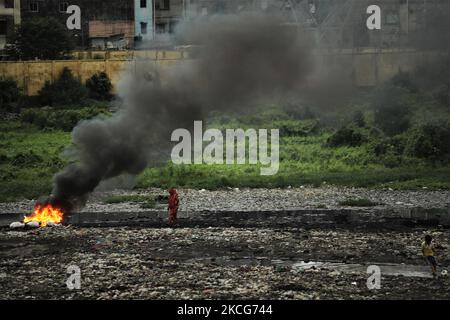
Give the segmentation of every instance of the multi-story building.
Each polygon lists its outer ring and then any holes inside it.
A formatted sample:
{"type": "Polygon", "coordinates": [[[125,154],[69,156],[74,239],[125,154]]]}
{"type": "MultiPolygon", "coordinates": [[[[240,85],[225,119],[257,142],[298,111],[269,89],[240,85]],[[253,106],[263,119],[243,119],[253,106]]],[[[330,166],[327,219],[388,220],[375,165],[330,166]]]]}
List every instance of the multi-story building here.
{"type": "Polygon", "coordinates": [[[254,10],[269,13],[276,13],[282,16],[286,24],[310,30],[324,48],[347,48],[356,49],[366,47],[389,48],[402,47],[425,48],[450,47],[450,32],[442,32],[450,29],[450,0],[445,0],[0,0],[0,49],[4,44],[6,39],[20,19],[25,20],[38,16],[44,17],[55,16],[64,24],[68,16],[66,9],[69,4],[81,6],[81,30],[71,31],[79,47],[108,48],[133,47],[136,39],[142,40],[142,44],[155,46],[164,45],[180,20],[225,13],[233,13],[254,10]],[[368,30],[366,26],[367,7],[374,4],[382,8],[382,30],[368,30]]]}
{"type": "Polygon", "coordinates": [[[176,25],[178,23],[184,18],[185,12],[185,7],[187,4],[187,0],[154,0],[155,12],[155,34],[162,34],[173,33],[176,25]]]}
{"type": "Polygon", "coordinates": [[[233,13],[247,11],[258,11],[277,14],[283,17],[285,23],[294,26],[298,26],[311,31],[323,47],[336,48],[353,48],[370,47],[385,48],[402,47],[425,48],[438,48],[450,45],[450,17],[450,0],[444,0],[185,0],[185,17],[190,18],[225,13],[233,13]],[[365,24],[368,17],[367,8],[371,5],[379,5],[382,11],[381,30],[369,31],[365,24]]]}
{"type": "Polygon", "coordinates": [[[153,0],[134,0],[134,14],[135,32],[136,38],[145,41],[153,40],[154,36],[154,9],[153,0]]]}
{"type": "Polygon", "coordinates": [[[70,15],[66,12],[69,5],[76,5],[80,7],[81,11],[81,30],[72,30],[71,32],[78,46],[84,48],[88,47],[100,49],[107,49],[131,47],[134,45],[135,30],[134,17],[134,0],[21,0],[21,12],[23,21],[37,17],[56,17],[59,21],[65,25],[67,19],[70,15]]]}
{"type": "Polygon", "coordinates": [[[0,50],[4,49],[4,47],[10,37],[13,33],[16,25],[20,24],[21,18],[20,4],[20,0],[0,0],[0,50]]]}

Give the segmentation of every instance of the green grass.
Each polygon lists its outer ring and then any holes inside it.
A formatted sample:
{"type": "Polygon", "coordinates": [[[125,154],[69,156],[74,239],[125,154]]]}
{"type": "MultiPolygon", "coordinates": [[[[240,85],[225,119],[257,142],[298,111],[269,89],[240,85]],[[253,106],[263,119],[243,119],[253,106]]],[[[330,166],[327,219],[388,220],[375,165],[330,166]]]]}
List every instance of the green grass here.
{"type": "Polygon", "coordinates": [[[355,199],[347,199],[338,203],[342,206],[361,207],[371,207],[375,206],[380,205],[380,203],[374,202],[369,199],[361,198],[359,198],[355,199]]]}
{"type": "Polygon", "coordinates": [[[450,189],[450,168],[435,169],[431,168],[397,168],[393,169],[383,168],[360,169],[344,171],[317,170],[303,171],[299,170],[294,166],[285,167],[281,166],[279,173],[273,176],[260,176],[257,168],[250,166],[220,166],[196,165],[186,166],[182,169],[169,164],[164,167],[146,169],[138,178],[138,188],[155,187],[164,187],[177,186],[191,188],[219,189],[229,187],[271,188],[296,187],[307,185],[317,187],[323,185],[328,185],[375,188],[410,189],[420,189],[425,187],[431,189],[450,189]]]}
{"type": "Polygon", "coordinates": [[[53,131],[42,131],[31,125],[24,125],[18,122],[12,121],[8,122],[0,121],[0,201],[10,201],[25,198],[36,198],[43,195],[47,195],[51,192],[52,184],[52,176],[65,166],[65,161],[59,156],[65,147],[70,144],[70,133],[57,130],[53,131]]]}

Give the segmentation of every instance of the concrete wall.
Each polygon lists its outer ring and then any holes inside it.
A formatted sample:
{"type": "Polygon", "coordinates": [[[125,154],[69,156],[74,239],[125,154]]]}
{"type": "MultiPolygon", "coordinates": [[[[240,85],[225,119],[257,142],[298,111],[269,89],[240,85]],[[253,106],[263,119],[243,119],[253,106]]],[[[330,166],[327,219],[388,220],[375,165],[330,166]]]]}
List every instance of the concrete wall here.
{"type": "MultiPolygon", "coordinates": [[[[160,66],[169,66],[181,62],[189,56],[186,52],[178,51],[94,51],[90,52],[80,52],[74,53],[79,60],[53,61],[0,62],[0,76],[8,76],[16,79],[26,95],[36,95],[46,81],[54,81],[64,67],[69,67],[80,80],[84,81],[97,72],[104,71],[109,75],[114,86],[120,79],[121,73],[127,65],[133,70],[142,59],[154,61],[160,66]],[[92,60],[93,56],[97,59],[92,60]]],[[[336,53],[316,53],[317,65],[324,66],[321,70],[321,75],[326,77],[328,73],[340,71],[342,80],[346,77],[356,86],[374,86],[387,80],[399,72],[412,71],[418,66],[444,55],[450,56],[450,52],[428,52],[389,50],[365,50],[367,51],[351,52],[340,51],[336,53]]]]}
{"type": "MultiPolygon", "coordinates": [[[[352,77],[352,81],[355,86],[373,86],[384,82],[400,72],[414,71],[419,66],[429,63],[438,58],[444,56],[450,57],[450,52],[426,51],[404,50],[387,49],[385,50],[369,50],[356,52],[343,52],[338,55],[332,55],[336,59],[335,63],[345,68],[350,68],[352,77]]],[[[325,60],[329,59],[328,55],[324,55],[325,60]]]]}
{"type": "MultiPolygon", "coordinates": [[[[121,59],[119,58],[103,60],[73,60],[51,61],[2,62],[0,62],[0,77],[11,77],[15,79],[23,90],[24,94],[31,96],[37,94],[39,90],[43,87],[46,81],[52,82],[56,80],[64,67],[70,68],[75,76],[84,82],[93,75],[98,72],[106,72],[110,78],[114,88],[120,80],[121,74],[125,67],[129,67],[134,71],[139,60],[131,60],[126,57],[121,59]]],[[[153,51],[144,52],[140,55],[135,55],[146,59],[155,61],[156,64],[162,66],[169,66],[182,60],[181,53],[177,52],[166,52],[168,53],[153,51]]]]}

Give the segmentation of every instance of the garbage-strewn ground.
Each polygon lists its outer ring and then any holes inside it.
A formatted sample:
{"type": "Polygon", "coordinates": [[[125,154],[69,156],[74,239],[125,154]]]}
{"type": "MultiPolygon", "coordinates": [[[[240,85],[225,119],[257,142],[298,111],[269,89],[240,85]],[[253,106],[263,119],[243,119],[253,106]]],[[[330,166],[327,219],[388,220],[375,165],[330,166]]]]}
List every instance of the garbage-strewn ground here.
{"type": "Polygon", "coordinates": [[[245,229],[231,228],[129,228],[78,228],[69,226],[25,231],[0,230],[0,299],[35,299],[39,298],[64,299],[182,299],[198,298],[227,299],[235,298],[266,299],[433,299],[441,298],[450,299],[450,278],[433,279],[407,276],[383,276],[380,290],[369,290],[365,284],[368,276],[365,272],[349,273],[320,268],[305,270],[279,264],[276,260],[291,261],[331,261],[363,264],[390,263],[423,266],[424,262],[420,254],[420,245],[425,232],[430,232],[435,236],[439,249],[438,261],[445,266],[449,265],[450,230],[440,229],[405,228],[394,231],[380,230],[376,231],[353,228],[336,229],[268,228],[245,229]],[[78,265],[81,270],[81,289],[70,291],[66,286],[68,265],[78,265]]]}

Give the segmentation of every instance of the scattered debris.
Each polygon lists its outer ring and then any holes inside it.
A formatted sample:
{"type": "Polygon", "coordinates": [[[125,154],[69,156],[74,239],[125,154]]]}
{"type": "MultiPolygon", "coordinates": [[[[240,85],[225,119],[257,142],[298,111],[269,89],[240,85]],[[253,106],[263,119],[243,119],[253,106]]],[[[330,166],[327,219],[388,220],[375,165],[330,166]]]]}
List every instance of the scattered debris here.
{"type": "Polygon", "coordinates": [[[10,228],[13,229],[23,229],[25,226],[25,224],[21,222],[13,222],[10,224],[10,228]]]}
{"type": "Polygon", "coordinates": [[[27,222],[26,225],[27,228],[38,228],[40,227],[40,223],[36,221],[29,221],[31,222],[27,222]]]}
{"type": "MultiPolygon", "coordinates": [[[[431,295],[437,299],[450,299],[450,283],[444,279],[435,281],[413,274],[405,276],[404,271],[429,270],[421,256],[417,255],[423,234],[423,229],[406,229],[401,232],[381,230],[373,231],[349,229],[255,228],[152,228],[106,227],[102,228],[55,227],[43,229],[39,232],[15,232],[0,229],[0,242],[3,246],[0,252],[0,299],[28,299],[32,297],[40,299],[271,299],[404,299],[425,298],[431,295]],[[368,275],[365,268],[369,262],[380,262],[383,273],[382,290],[375,293],[365,287],[368,275]],[[67,290],[67,264],[80,266],[82,276],[81,290],[67,290]],[[397,269],[391,270],[384,263],[391,263],[397,269]],[[345,257],[351,257],[351,263],[343,264],[345,257]],[[394,251],[406,252],[406,255],[396,255],[394,251]],[[296,268],[293,264],[302,260],[296,268]],[[7,281],[1,277],[7,273],[7,281]]],[[[450,231],[444,228],[436,237],[439,243],[450,243],[450,231]]],[[[450,258],[445,251],[437,259],[444,267],[449,264],[450,258]]]]}
{"type": "Polygon", "coordinates": [[[59,223],[49,222],[48,224],[47,222],[47,227],[60,227],[63,225],[59,223]]]}

